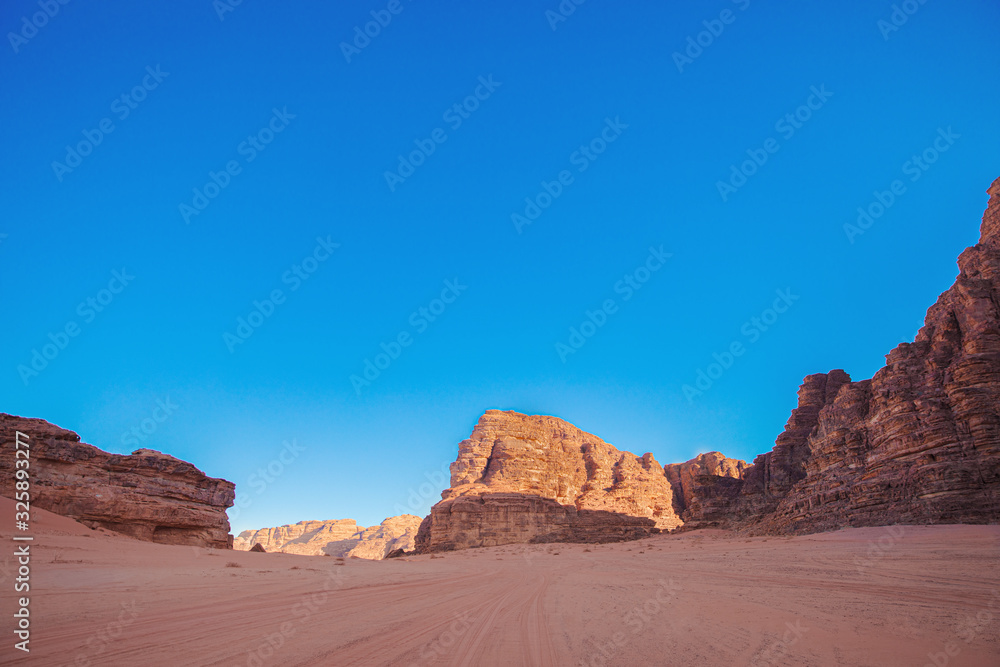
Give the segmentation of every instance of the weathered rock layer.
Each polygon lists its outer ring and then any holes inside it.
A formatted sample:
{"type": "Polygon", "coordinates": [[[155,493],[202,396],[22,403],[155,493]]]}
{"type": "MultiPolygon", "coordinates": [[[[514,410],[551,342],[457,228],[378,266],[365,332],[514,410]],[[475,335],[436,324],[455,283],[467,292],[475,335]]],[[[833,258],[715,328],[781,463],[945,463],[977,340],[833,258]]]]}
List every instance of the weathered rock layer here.
{"type": "Polygon", "coordinates": [[[480,419],[471,437],[460,444],[449,488],[422,523],[417,539],[417,550],[437,550],[527,542],[616,540],[682,527],[717,525],[757,533],[814,532],[842,527],[916,523],[995,523],[1000,521],[1000,181],[993,182],[978,244],[960,254],[958,280],[930,309],[915,342],[899,345],[872,379],[854,383],[842,369],[807,377],[799,390],[799,402],[771,451],[756,458],[752,466],[714,452],[661,469],[650,453],[640,457],[619,450],[559,419],[490,410],[480,419]]]}
{"type": "Polygon", "coordinates": [[[750,466],[744,461],[728,458],[718,452],[708,452],[684,463],[669,464],[664,467],[665,474],[674,489],[675,507],[687,526],[711,524],[725,519],[733,498],[739,493],[743,477],[750,466]]]}
{"type": "Polygon", "coordinates": [[[674,492],[660,465],[648,453],[641,457],[620,450],[558,418],[489,410],[481,417],[470,438],[460,443],[458,457],[451,467],[451,484],[422,526],[416,542],[420,551],[529,542],[570,541],[599,542],[632,538],[678,527],[683,523],[674,507],[674,492]]]}
{"type": "MultiPolygon", "coordinates": [[[[15,468],[15,440],[18,431],[28,436],[19,438],[30,447],[30,494],[32,506],[72,518],[91,527],[102,527],[141,539],[161,543],[226,548],[232,546],[226,509],[234,504],[234,484],[225,480],[208,477],[192,464],[152,450],[140,449],[130,455],[111,454],[81,442],[77,434],[39,419],[23,418],[0,413],[0,468],[12,472],[15,468]]],[[[13,473],[0,476],[0,494],[14,499],[16,490],[13,473]]]]}
{"type": "Polygon", "coordinates": [[[432,513],[423,523],[417,537],[418,551],[443,551],[467,548],[497,546],[506,544],[568,542],[599,543],[643,538],[660,532],[653,519],[602,510],[577,509],[574,505],[565,505],[537,495],[518,493],[484,493],[459,496],[439,503],[432,509],[432,513]]]}
{"type": "Polygon", "coordinates": [[[792,532],[899,523],[994,523],[1000,520],[1000,182],[998,178],[988,191],[991,197],[981,226],[981,242],[960,254],[958,279],[929,310],[915,342],[901,344],[887,356],[887,364],[869,380],[854,382],[842,371],[807,377],[799,393],[799,404],[773,451],[756,459],[733,507],[732,523],[748,523],[756,532],[792,532]]]}
{"type": "Polygon", "coordinates": [[[421,520],[418,516],[402,515],[385,519],[380,525],[369,527],[358,526],[354,520],[306,521],[278,527],[243,531],[234,539],[234,548],[238,550],[249,550],[258,543],[268,552],[279,552],[306,555],[323,555],[381,560],[391,552],[399,549],[409,551],[414,549],[416,536],[421,520]]]}

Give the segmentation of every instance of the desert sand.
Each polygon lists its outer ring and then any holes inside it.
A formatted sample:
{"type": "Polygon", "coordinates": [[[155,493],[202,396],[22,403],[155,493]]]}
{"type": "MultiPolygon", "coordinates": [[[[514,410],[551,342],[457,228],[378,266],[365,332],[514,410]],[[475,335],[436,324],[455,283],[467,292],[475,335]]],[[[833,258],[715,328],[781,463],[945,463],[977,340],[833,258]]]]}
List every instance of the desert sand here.
{"type": "MultiPolygon", "coordinates": [[[[911,665],[937,664],[997,666],[1000,659],[1000,526],[907,526],[855,529],[791,538],[745,538],[721,531],[705,530],[605,545],[562,544],[496,547],[380,561],[233,551],[154,544],[91,528],[38,509],[33,514],[30,657],[13,649],[9,631],[0,662],[45,665],[911,665]]],[[[17,570],[9,548],[3,562],[4,619],[14,613],[11,586],[17,570]]],[[[0,516],[13,517],[12,501],[1,498],[0,516]]],[[[4,520],[1,536],[11,546],[11,525],[4,520]]]]}

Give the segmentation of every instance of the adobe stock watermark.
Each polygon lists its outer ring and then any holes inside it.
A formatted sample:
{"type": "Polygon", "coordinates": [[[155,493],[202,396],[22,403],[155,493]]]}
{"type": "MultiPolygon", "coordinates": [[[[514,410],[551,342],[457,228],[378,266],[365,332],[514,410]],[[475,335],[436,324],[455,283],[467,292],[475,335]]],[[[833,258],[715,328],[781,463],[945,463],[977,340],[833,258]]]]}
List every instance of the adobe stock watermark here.
{"type": "MultiPolygon", "coordinates": [[[[522,234],[524,227],[530,225],[562,195],[566,188],[574,183],[574,177],[571,171],[567,169],[559,172],[553,182],[541,181],[541,189],[536,195],[525,198],[525,207],[521,213],[515,212],[511,214],[511,220],[518,234],[522,234]]],[[[613,121],[610,117],[605,118],[605,125],[597,136],[571,153],[568,159],[571,165],[576,167],[577,173],[583,173],[605,152],[610,144],[616,141],[629,126],[620,121],[620,117],[616,116],[613,121]]]]}
{"type": "Polygon", "coordinates": [[[420,515],[425,513],[426,503],[431,500],[440,498],[440,492],[450,485],[450,463],[445,463],[441,469],[423,473],[426,480],[416,489],[412,488],[408,489],[407,506],[397,503],[394,510],[397,515],[410,514],[420,515]]]}
{"type": "MultiPolygon", "coordinates": [[[[235,352],[236,347],[246,342],[275,312],[277,307],[285,303],[287,296],[282,288],[274,288],[262,301],[254,300],[250,311],[245,317],[241,316],[237,317],[234,333],[227,331],[222,334],[223,341],[231,354],[235,352]]],[[[317,237],[317,244],[309,255],[293,265],[281,275],[281,282],[289,286],[289,292],[293,293],[315,274],[323,263],[329,259],[340,244],[331,241],[331,235],[325,238],[317,237]]]]}
{"type": "MultiPolygon", "coordinates": [[[[231,159],[217,172],[209,170],[208,179],[202,187],[193,187],[193,197],[190,204],[183,202],[179,205],[179,212],[186,225],[190,223],[192,217],[199,215],[207,209],[212,200],[216,199],[231,182],[233,178],[241,173],[243,168],[238,159],[231,159]]],[[[297,116],[288,112],[286,106],[279,110],[273,107],[271,117],[264,126],[255,133],[248,136],[236,146],[236,153],[241,156],[246,164],[253,162],[267,147],[297,116]]]]}
{"type": "MultiPolygon", "coordinates": [[[[117,128],[111,117],[105,117],[98,122],[95,128],[82,130],[83,139],[72,146],[67,145],[63,162],[53,161],[51,166],[58,181],[62,182],[65,175],[71,173],[83,163],[83,159],[92,154],[97,146],[117,128]]],[[[154,69],[151,65],[145,68],[146,73],[141,82],[128,91],[115,98],[110,105],[110,111],[117,116],[119,121],[124,121],[147,98],[149,93],[156,89],[171,73],[162,71],[158,64],[154,69]]]]}
{"type": "Polygon", "coordinates": [[[409,667],[418,667],[428,661],[433,661],[425,664],[440,664],[444,657],[453,649],[456,644],[472,625],[471,613],[467,611],[462,614],[454,613],[455,619],[444,632],[428,645],[421,650],[418,660],[410,663],[409,667]]]}
{"type": "MultiPolygon", "coordinates": [[[[727,202],[731,196],[747,183],[748,179],[755,175],[767,162],[771,156],[780,150],[782,144],[772,136],[763,141],[762,148],[745,150],[749,158],[738,165],[732,164],[729,178],[725,181],[717,181],[716,186],[723,202],[727,202]]],[[[785,141],[790,140],[813,116],[814,112],[820,110],[834,94],[826,89],[825,84],[821,84],[818,89],[815,85],[810,87],[810,94],[804,103],[791,112],[787,113],[775,122],[774,129],[779,132],[785,141]]]]}
{"type": "MultiPolygon", "coordinates": [[[[54,333],[48,332],[49,342],[31,350],[31,358],[28,364],[19,364],[16,369],[24,385],[28,386],[31,379],[38,377],[61,352],[66,349],[72,339],[80,335],[83,329],[76,319],[70,319],[54,333]]],[[[93,296],[86,298],[77,305],[76,314],[82,319],[84,324],[89,324],[115,300],[134,279],[134,275],[129,274],[127,268],[123,267],[120,271],[114,269],[106,287],[101,289],[93,296]]]]}
{"type": "Polygon", "coordinates": [[[671,605],[676,600],[678,592],[683,589],[672,579],[667,580],[661,579],[657,581],[658,587],[654,595],[629,609],[622,618],[629,632],[621,631],[616,632],[606,641],[595,646],[594,653],[578,662],[578,667],[603,667],[620,654],[620,649],[645,630],[649,629],[653,619],[671,605]]]}
{"type": "Polygon", "coordinates": [[[361,25],[354,26],[353,40],[349,43],[342,41],[339,46],[348,64],[352,63],[352,58],[358,55],[371,44],[373,40],[381,34],[383,29],[389,26],[394,17],[402,13],[405,8],[400,0],[390,0],[384,9],[373,10],[369,13],[373,19],[361,25]]]}
{"type": "Polygon", "coordinates": [[[561,0],[555,10],[549,9],[544,12],[544,17],[547,21],[552,31],[556,31],[560,23],[567,21],[570,16],[574,14],[577,8],[586,2],[586,0],[561,0]]]}
{"type": "Polygon", "coordinates": [[[37,4],[41,10],[32,14],[30,18],[26,15],[21,18],[21,29],[17,32],[8,32],[7,37],[15,54],[19,53],[21,47],[38,34],[38,30],[44,28],[52,18],[59,14],[61,7],[68,4],[71,0],[39,0],[37,4]]]}
{"type": "MultiPolygon", "coordinates": [[[[705,29],[692,36],[688,36],[686,40],[687,45],[683,53],[676,51],[671,55],[679,73],[683,73],[685,65],[693,64],[723,33],[727,25],[734,24],[738,15],[731,9],[727,9],[721,11],[718,17],[701,22],[705,29]]],[[[741,11],[745,11],[750,5],[750,0],[731,0],[741,11]]]]}
{"type": "Polygon", "coordinates": [[[782,662],[787,655],[789,648],[797,644],[810,629],[802,625],[801,619],[797,619],[794,624],[790,622],[785,623],[786,629],[779,640],[768,646],[752,658],[750,663],[752,667],[766,667],[777,664],[787,664],[782,662]]]}
{"type": "Polygon", "coordinates": [[[215,11],[221,23],[225,21],[226,14],[233,12],[238,6],[242,4],[243,0],[213,0],[212,7],[215,11]]]}
{"type": "Polygon", "coordinates": [[[867,546],[865,553],[865,558],[858,556],[854,556],[854,563],[856,570],[859,575],[865,575],[869,569],[878,563],[905,535],[905,527],[900,525],[886,527],[882,536],[877,541],[869,540],[867,546]]]}
{"type": "MultiPolygon", "coordinates": [[[[907,187],[903,179],[894,179],[886,191],[873,190],[873,201],[857,208],[858,216],[854,224],[845,223],[843,228],[849,242],[854,245],[856,237],[861,236],[875,224],[901,196],[907,192],[907,187]]],[[[901,167],[902,174],[909,177],[910,183],[918,181],[942,155],[949,150],[961,136],[953,132],[952,127],[948,126],[947,130],[938,127],[938,135],[930,145],[918,154],[914,154],[901,167]]]]}
{"type": "MultiPolygon", "coordinates": [[[[403,350],[413,344],[415,337],[409,330],[403,329],[388,344],[383,341],[379,344],[382,352],[375,354],[374,361],[365,357],[362,375],[352,374],[349,378],[357,396],[361,396],[363,388],[368,387],[401,356],[403,350]]],[[[453,304],[469,286],[460,284],[458,277],[453,280],[446,280],[438,298],[432,299],[427,306],[422,306],[409,315],[408,322],[416,335],[424,333],[447,309],[449,305],[453,304]]]]}
{"type": "Polygon", "coordinates": [[[138,447],[156,432],[160,426],[168,420],[179,407],[173,403],[168,395],[163,399],[158,399],[149,417],[143,419],[128,431],[122,433],[121,440],[122,444],[129,447],[138,447]]]}
{"type": "Polygon", "coordinates": [[[282,447],[277,456],[248,477],[245,486],[250,487],[254,493],[252,497],[238,491],[234,498],[234,505],[228,510],[231,521],[239,517],[240,513],[251,506],[254,498],[263,494],[271,483],[283,474],[286,468],[296,461],[306,448],[297,444],[297,439],[282,441],[282,447]]]}
{"type": "Polygon", "coordinates": [[[311,591],[302,595],[299,602],[292,606],[290,610],[291,619],[283,620],[275,632],[262,636],[260,641],[251,646],[247,651],[247,659],[245,663],[247,667],[263,667],[287,641],[296,634],[295,623],[307,621],[312,615],[320,610],[328,602],[330,592],[342,588],[346,582],[346,577],[341,568],[334,567],[327,570],[322,587],[318,590],[311,591]]]}
{"type": "Polygon", "coordinates": [[[116,620],[109,622],[92,635],[85,643],[85,649],[77,654],[73,664],[82,667],[87,667],[92,664],[106,664],[104,658],[95,663],[90,660],[97,660],[108,648],[111,643],[121,637],[126,629],[138,618],[141,609],[137,607],[136,600],[121,604],[121,609],[117,615],[116,620]]]}
{"type": "MultiPolygon", "coordinates": [[[[683,385],[682,390],[690,405],[695,397],[703,395],[707,391],[732,367],[737,359],[745,354],[747,347],[740,338],[730,343],[721,354],[713,353],[713,362],[704,370],[700,368],[696,370],[696,379],[693,386],[689,384],[683,385]]],[[[776,290],[776,297],[770,307],[763,310],[759,316],[752,317],[741,326],[740,332],[747,340],[747,344],[754,344],[777,322],[781,315],[788,311],[801,297],[792,293],[790,288],[776,290]]]]}
{"type": "MultiPolygon", "coordinates": [[[[995,614],[1000,612],[1000,590],[993,589],[987,610],[979,611],[975,617],[968,615],[963,619],[954,633],[954,638],[969,644],[987,629],[995,620],[995,614]]],[[[952,639],[948,639],[940,651],[927,654],[928,660],[924,667],[946,667],[952,664],[964,664],[957,661],[953,663],[952,659],[957,657],[962,652],[962,646],[952,639]]]]}
{"type": "Polygon", "coordinates": [[[876,25],[883,37],[884,41],[888,41],[891,34],[898,31],[902,26],[906,24],[911,17],[916,14],[923,5],[926,4],[927,0],[905,0],[901,3],[892,5],[892,11],[889,16],[888,20],[883,19],[879,19],[876,25]]]}
{"type": "MultiPolygon", "coordinates": [[[[619,311],[619,305],[613,297],[603,301],[599,308],[594,311],[585,310],[585,319],[577,326],[570,327],[569,331],[568,344],[561,341],[555,342],[555,350],[564,365],[569,355],[574,354],[607,323],[609,317],[619,311]]],[[[632,271],[626,274],[614,284],[613,289],[616,294],[622,295],[622,301],[627,302],[651,279],[652,275],[661,269],[673,254],[664,252],[662,244],[658,249],[651,246],[646,260],[632,271]]]]}
{"type": "MultiPolygon", "coordinates": [[[[398,164],[394,171],[384,171],[384,177],[391,193],[395,190],[417,171],[437,149],[437,147],[447,141],[448,136],[443,128],[439,127],[431,131],[427,138],[414,140],[415,149],[404,155],[398,155],[398,164]]],[[[441,118],[453,131],[458,130],[467,119],[503,84],[494,80],[492,75],[478,77],[478,84],[470,95],[466,96],[462,101],[454,104],[444,111],[441,118]]]]}

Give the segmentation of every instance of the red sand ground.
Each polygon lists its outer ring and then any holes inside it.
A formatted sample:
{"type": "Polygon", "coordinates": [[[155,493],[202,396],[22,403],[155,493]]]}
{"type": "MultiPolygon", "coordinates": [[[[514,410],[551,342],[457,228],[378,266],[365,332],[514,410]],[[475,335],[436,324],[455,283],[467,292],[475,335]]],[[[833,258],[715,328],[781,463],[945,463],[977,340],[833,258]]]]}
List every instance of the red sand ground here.
{"type": "Polygon", "coordinates": [[[8,546],[0,557],[3,597],[0,663],[51,665],[505,665],[933,665],[1000,666],[1000,526],[952,526],[855,529],[797,538],[741,538],[719,531],[701,531],[612,545],[542,545],[501,547],[378,562],[277,554],[218,551],[151,544],[88,528],[41,510],[34,511],[31,574],[31,654],[13,649],[14,578],[13,501],[0,498],[0,537],[8,546]]]}

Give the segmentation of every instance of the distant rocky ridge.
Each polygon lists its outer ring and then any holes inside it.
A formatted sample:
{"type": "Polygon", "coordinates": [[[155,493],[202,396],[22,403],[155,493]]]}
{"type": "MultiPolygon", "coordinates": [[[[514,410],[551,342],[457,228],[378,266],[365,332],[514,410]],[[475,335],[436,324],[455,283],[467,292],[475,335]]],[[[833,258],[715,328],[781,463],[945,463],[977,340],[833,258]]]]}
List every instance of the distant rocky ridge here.
{"type": "MultiPolygon", "coordinates": [[[[0,413],[0,470],[15,471],[15,441],[17,432],[25,433],[30,450],[30,494],[32,506],[72,518],[93,528],[101,527],[153,542],[230,549],[231,539],[226,509],[234,503],[234,484],[225,480],[208,477],[191,464],[153,450],[141,449],[130,455],[109,454],[91,445],[81,443],[78,435],[39,419],[24,418],[0,413]]],[[[15,498],[14,474],[0,475],[0,495],[15,498]]]]}
{"type": "Polygon", "coordinates": [[[771,451],[756,458],[751,466],[713,451],[681,464],[668,464],[661,471],[650,453],[640,457],[620,451],[561,419],[487,410],[453,462],[451,485],[421,524],[415,547],[421,552],[511,543],[558,541],[610,541],[684,527],[720,526],[755,534],[782,534],[901,523],[1000,523],[1000,178],[988,191],[991,196],[981,226],[981,242],[960,254],[958,280],[928,311],[925,324],[913,343],[899,345],[872,379],[854,383],[842,369],[807,377],[799,390],[799,403],[771,451]],[[606,513],[581,523],[581,516],[594,510],[606,513]]]}
{"type": "Polygon", "coordinates": [[[303,521],[292,525],[243,531],[234,539],[234,548],[238,550],[249,550],[256,544],[260,544],[266,552],[280,552],[304,555],[323,555],[381,560],[395,550],[409,551],[414,549],[416,534],[422,518],[411,515],[402,515],[385,519],[380,525],[366,528],[358,525],[351,519],[325,521],[303,521]]]}

